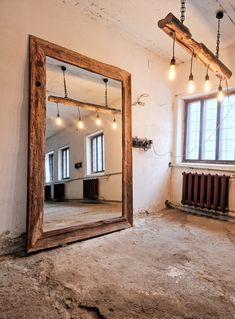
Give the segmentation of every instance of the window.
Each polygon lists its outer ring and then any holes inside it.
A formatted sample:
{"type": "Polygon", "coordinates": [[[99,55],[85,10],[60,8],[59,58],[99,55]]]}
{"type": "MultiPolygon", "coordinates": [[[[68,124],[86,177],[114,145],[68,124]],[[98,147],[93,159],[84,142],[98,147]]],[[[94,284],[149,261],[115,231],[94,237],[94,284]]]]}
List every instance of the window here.
{"type": "Polygon", "coordinates": [[[45,159],[45,175],[46,183],[51,182],[54,180],[54,154],[52,151],[51,153],[47,153],[45,159]]]}
{"type": "Polygon", "coordinates": [[[69,172],[69,147],[65,147],[67,148],[62,148],[61,151],[61,162],[62,168],[61,166],[62,175],[62,179],[68,179],[70,177],[69,172]]]}
{"type": "Polygon", "coordinates": [[[99,133],[99,134],[91,136],[90,138],[91,144],[91,173],[97,173],[104,172],[104,135],[103,133],[99,133]]]}
{"type": "Polygon", "coordinates": [[[229,97],[225,97],[221,103],[213,96],[190,101],[186,101],[186,119],[185,140],[184,161],[196,161],[218,163],[227,163],[235,161],[235,94],[230,94],[229,97]]]}

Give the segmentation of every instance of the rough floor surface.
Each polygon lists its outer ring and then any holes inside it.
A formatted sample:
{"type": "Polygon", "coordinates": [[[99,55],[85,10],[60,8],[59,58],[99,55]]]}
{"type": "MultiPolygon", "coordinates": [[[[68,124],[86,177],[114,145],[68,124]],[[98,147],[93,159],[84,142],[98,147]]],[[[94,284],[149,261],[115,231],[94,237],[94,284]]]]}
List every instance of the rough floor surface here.
{"type": "Polygon", "coordinates": [[[38,319],[62,318],[95,319],[170,319],[174,318],[195,319],[231,319],[235,318],[235,224],[191,215],[171,209],[151,216],[144,215],[135,218],[135,227],[94,239],[39,253],[26,257],[18,257],[10,256],[1,258],[0,267],[0,318],[19,319],[23,318],[38,319]]]}

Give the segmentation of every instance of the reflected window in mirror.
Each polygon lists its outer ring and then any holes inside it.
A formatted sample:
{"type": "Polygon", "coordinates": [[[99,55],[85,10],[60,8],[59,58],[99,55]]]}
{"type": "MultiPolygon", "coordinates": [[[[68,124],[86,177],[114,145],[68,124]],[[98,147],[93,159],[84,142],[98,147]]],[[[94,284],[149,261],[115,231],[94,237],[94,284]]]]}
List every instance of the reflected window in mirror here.
{"type": "Polygon", "coordinates": [[[101,133],[100,133],[90,137],[91,141],[91,173],[95,174],[96,173],[103,173],[104,171],[104,165],[105,161],[104,154],[104,136],[103,132],[101,133]]]}
{"type": "Polygon", "coordinates": [[[52,152],[48,153],[47,153],[45,157],[45,177],[46,183],[48,183],[53,182],[54,178],[54,153],[52,152]]]}
{"type": "Polygon", "coordinates": [[[59,165],[60,169],[59,171],[60,179],[62,180],[69,179],[70,177],[70,168],[69,170],[70,162],[70,150],[69,146],[68,146],[61,148],[59,151],[59,165]]]}

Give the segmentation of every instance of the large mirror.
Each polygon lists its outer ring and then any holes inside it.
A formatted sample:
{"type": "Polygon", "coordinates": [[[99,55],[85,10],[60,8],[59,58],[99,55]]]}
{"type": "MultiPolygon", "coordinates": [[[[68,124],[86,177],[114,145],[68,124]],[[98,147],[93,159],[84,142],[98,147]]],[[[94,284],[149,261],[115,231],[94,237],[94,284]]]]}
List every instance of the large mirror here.
{"type": "Polygon", "coordinates": [[[130,74],[123,70],[91,59],[43,40],[30,36],[30,116],[29,139],[28,217],[27,248],[28,252],[92,237],[132,226],[132,192],[131,159],[131,129],[130,74]]]}
{"type": "Polygon", "coordinates": [[[114,218],[122,216],[122,85],[121,81],[114,80],[69,64],[64,63],[46,56],[46,136],[45,171],[45,186],[43,231],[47,231],[114,218]]]}

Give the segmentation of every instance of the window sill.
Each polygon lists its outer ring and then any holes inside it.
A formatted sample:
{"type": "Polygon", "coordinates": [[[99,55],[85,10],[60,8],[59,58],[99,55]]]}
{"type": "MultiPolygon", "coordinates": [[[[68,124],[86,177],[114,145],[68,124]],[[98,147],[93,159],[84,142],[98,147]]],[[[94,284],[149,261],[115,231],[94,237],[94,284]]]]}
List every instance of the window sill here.
{"type": "Polygon", "coordinates": [[[198,163],[178,163],[174,164],[171,164],[171,167],[191,168],[192,169],[205,169],[219,171],[235,172],[235,165],[227,164],[216,164],[198,163]]]}
{"type": "Polygon", "coordinates": [[[105,174],[105,172],[100,172],[102,173],[97,173],[89,174],[85,177],[87,178],[98,177],[106,175],[105,174]]]}

